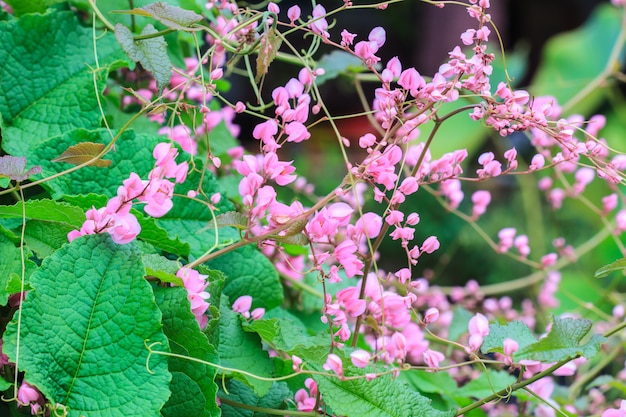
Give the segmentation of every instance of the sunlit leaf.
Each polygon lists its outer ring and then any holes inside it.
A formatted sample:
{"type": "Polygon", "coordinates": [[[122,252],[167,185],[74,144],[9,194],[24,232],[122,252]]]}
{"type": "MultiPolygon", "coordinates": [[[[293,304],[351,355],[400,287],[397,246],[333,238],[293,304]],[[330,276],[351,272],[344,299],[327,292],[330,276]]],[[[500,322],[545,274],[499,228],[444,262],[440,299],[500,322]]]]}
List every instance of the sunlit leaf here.
{"type": "Polygon", "coordinates": [[[620,271],[624,271],[626,268],[626,258],[623,258],[604,266],[598,269],[595,273],[595,278],[602,278],[608,275],[613,272],[620,271]]]}
{"type": "Polygon", "coordinates": [[[113,13],[120,13],[136,15],[154,18],[170,28],[180,30],[186,30],[189,26],[202,20],[204,17],[192,11],[188,10],[162,2],[157,2],[142,7],[126,11],[116,11],[113,13]]]}
{"type": "MultiPolygon", "coordinates": [[[[101,153],[105,146],[104,144],[91,142],[84,142],[69,147],[67,150],[57,157],[51,160],[53,162],[62,162],[74,165],[78,165],[89,161],[96,157],[101,153]]],[[[113,161],[109,160],[98,159],[87,165],[91,166],[102,167],[109,167],[113,161]]]]}

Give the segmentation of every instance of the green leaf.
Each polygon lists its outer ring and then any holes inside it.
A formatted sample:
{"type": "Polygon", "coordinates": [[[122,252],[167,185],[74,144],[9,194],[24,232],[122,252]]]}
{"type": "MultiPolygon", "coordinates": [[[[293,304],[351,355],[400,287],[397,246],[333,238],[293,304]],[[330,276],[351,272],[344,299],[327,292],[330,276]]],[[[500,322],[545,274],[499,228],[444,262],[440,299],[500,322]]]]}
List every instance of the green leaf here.
{"type": "Polygon", "coordinates": [[[141,231],[138,236],[138,239],[142,240],[164,251],[180,256],[188,256],[190,252],[190,248],[188,244],[177,238],[170,238],[166,230],[159,226],[154,218],[147,217],[142,213],[134,209],[131,211],[137,219],[141,227],[141,231]]]}
{"type": "Polygon", "coordinates": [[[453,416],[455,411],[445,412],[432,408],[430,399],[422,396],[417,392],[412,390],[402,382],[389,376],[381,376],[371,381],[366,381],[365,378],[342,381],[335,377],[330,377],[322,375],[312,375],[318,383],[319,390],[322,394],[323,401],[338,415],[370,417],[404,417],[408,416],[425,417],[436,417],[453,416]]]}
{"type": "Polygon", "coordinates": [[[223,271],[227,278],[223,292],[233,300],[244,295],[253,295],[253,308],[262,307],[269,310],[280,305],[283,300],[283,291],[278,274],[272,263],[254,247],[250,245],[224,254],[207,263],[211,268],[223,271]]]}
{"type": "Polygon", "coordinates": [[[12,7],[15,16],[21,16],[25,14],[32,13],[43,13],[51,6],[61,2],[65,0],[7,0],[6,3],[12,7]]]}
{"type": "Polygon", "coordinates": [[[221,315],[219,307],[221,304],[221,297],[225,281],[225,277],[222,272],[208,269],[206,266],[201,265],[197,268],[200,273],[208,276],[209,285],[206,290],[210,295],[211,304],[209,308],[209,320],[204,331],[212,345],[218,345],[219,341],[219,335],[218,326],[220,321],[221,315]]]}
{"type": "MultiPolygon", "coordinates": [[[[231,380],[226,387],[229,393],[221,392],[220,397],[224,399],[262,408],[280,410],[286,409],[285,405],[287,399],[293,396],[286,383],[282,382],[274,383],[268,393],[262,397],[257,396],[254,391],[239,381],[231,380]]],[[[225,402],[222,402],[222,417],[270,417],[271,415],[266,413],[238,408],[231,406],[225,402]]]]}
{"type": "MultiPolygon", "coordinates": [[[[20,251],[9,238],[0,233],[0,259],[3,259],[0,263],[0,305],[4,306],[7,304],[9,296],[20,292],[21,282],[21,255],[20,251]]],[[[35,264],[30,261],[26,261],[26,283],[29,283],[29,277],[36,268],[35,264]]],[[[25,255],[29,256],[28,250],[25,255]]]]}
{"type": "MultiPolygon", "coordinates": [[[[171,237],[176,237],[190,245],[190,254],[196,258],[201,256],[210,249],[215,249],[216,245],[228,242],[234,242],[239,239],[239,235],[232,228],[219,228],[219,235],[216,239],[213,215],[205,203],[186,198],[175,197],[173,198],[174,207],[167,214],[157,220],[157,224],[166,230],[171,237]]],[[[196,160],[196,167],[205,173],[202,178],[198,172],[191,172],[184,184],[178,184],[174,192],[179,195],[184,195],[191,190],[196,190],[201,186],[204,194],[209,196],[219,191],[219,187],[212,173],[208,170],[203,170],[201,162],[196,160]]],[[[234,206],[226,198],[222,198],[216,208],[218,214],[234,210],[234,206]]]]}
{"type": "MultiPolygon", "coordinates": [[[[605,69],[621,26],[621,14],[620,10],[607,4],[596,8],[591,16],[583,26],[577,30],[555,36],[548,41],[543,51],[541,63],[534,76],[531,91],[532,95],[550,95],[555,97],[562,106],[586,87],[593,79],[601,74],[605,69]],[[579,52],[586,51],[585,55],[579,52]]],[[[610,85],[599,85],[585,99],[568,112],[585,114],[593,110],[612,88],[610,85]]],[[[622,55],[621,63],[625,62],[622,55]]]]}
{"type": "Polygon", "coordinates": [[[154,254],[142,255],[142,260],[145,266],[147,275],[156,277],[162,282],[171,283],[176,286],[183,287],[183,280],[175,275],[177,271],[182,267],[178,262],[170,260],[162,256],[154,254]]]}
{"type": "Polygon", "coordinates": [[[494,393],[504,389],[508,386],[516,382],[516,378],[506,372],[487,369],[485,373],[484,370],[477,379],[473,379],[455,392],[454,396],[458,398],[464,398],[471,397],[479,399],[486,397],[494,393]]]}
{"type": "Polygon", "coordinates": [[[97,37],[98,59],[101,71],[97,75],[95,88],[93,71],[98,71],[93,48],[92,29],[81,26],[74,12],[55,12],[44,14],[27,14],[16,20],[0,21],[0,71],[3,75],[0,79],[0,127],[2,131],[2,147],[7,153],[18,156],[26,155],[27,149],[49,138],[76,128],[96,128],[100,126],[101,116],[96,95],[104,90],[108,71],[122,62],[123,53],[113,36],[109,34],[97,37]]]}
{"type": "Polygon", "coordinates": [[[13,386],[13,383],[5,380],[5,379],[0,378],[0,391],[5,391],[9,389],[9,388],[13,386]]]}
{"type": "Polygon", "coordinates": [[[554,317],[549,334],[538,341],[527,326],[523,322],[516,321],[501,325],[497,323],[490,324],[490,333],[484,339],[481,349],[482,353],[502,352],[504,339],[511,338],[518,342],[519,349],[514,355],[514,361],[525,359],[536,360],[549,363],[573,358],[580,355],[590,359],[598,353],[601,344],[607,339],[600,335],[594,335],[585,343],[580,343],[592,327],[592,321],[584,319],[564,318],[554,317]]]}
{"type": "MultiPolygon", "coordinates": [[[[249,373],[263,377],[270,377],[273,370],[273,365],[267,353],[263,348],[259,337],[253,333],[245,332],[242,328],[239,314],[232,311],[227,297],[222,297],[220,305],[221,319],[219,323],[219,345],[218,349],[221,365],[230,368],[244,370],[249,373]]],[[[267,394],[273,382],[262,380],[234,371],[225,373],[243,382],[254,390],[255,395],[262,396],[267,394]]]]}
{"type": "Polygon", "coordinates": [[[20,332],[20,369],[26,372],[28,381],[38,387],[47,398],[68,408],[69,416],[159,416],[159,411],[170,395],[168,387],[171,376],[167,369],[167,359],[154,354],[149,361],[150,373],[146,367],[148,355],[145,343],[160,342],[160,350],[167,350],[167,340],[161,330],[161,314],[155,303],[150,285],[144,279],[144,271],[140,254],[133,245],[117,245],[106,235],[81,236],[45,259],[41,267],[31,278],[32,290],[22,305],[21,329],[17,328],[16,318],[10,323],[4,336],[4,351],[12,360],[16,361],[16,336],[20,332]]]}
{"type": "MultiPolygon", "coordinates": [[[[115,35],[124,50],[133,61],[141,63],[144,69],[151,72],[157,82],[159,92],[162,92],[169,83],[171,76],[172,65],[167,52],[167,44],[162,36],[139,40],[134,40],[134,35],[127,27],[118,23],[115,27],[115,35]]],[[[140,35],[152,35],[159,32],[152,24],[147,24],[142,31],[140,35]]]]}
{"type": "Polygon", "coordinates": [[[136,8],[129,11],[124,11],[124,13],[133,14],[154,18],[170,28],[180,30],[186,30],[189,26],[202,20],[203,16],[188,10],[162,2],[156,2],[140,8],[136,8]]]}
{"type": "MultiPolygon", "coordinates": [[[[29,219],[60,223],[76,227],[80,227],[85,219],[84,211],[80,208],[66,203],[45,199],[39,200],[29,200],[24,203],[25,217],[29,219]]],[[[22,203],[17,203],[10,206],[0,206],[0,218],[22,218],[22,203]]]]}
{"type": "Polygon", "coordinates": [[[548,335],[537,342],[520,349],[514,356],[515,360],[526,359],[538,360],[544,362],[555,362],[574,358],[579,355],[590,359],[596,356],[600,350],[601,345],[607,339],[600,335],[593,335],[586,343],[580,344],[590,330],[593,324],[591,320],[570,318],[563,318],[555,317],[548,335]]]}
{"type": "Polygon", "coordinates": [[[605,277],[611,273],[617,271],[624,271],[626,268],[626,258],[623,258],[604,266],[595,272],[595,278],[601,278],[605,277]]]}
{"type": "MultiPolygon", "coordinates": [[[[214,380],[217,371],[214,367],[182,358],[172,357],[168,360],[169,370],[172,375],[172,381],[170,385],[172,395],[162,410],[162,416],[167,417],[193,416],[200,417],[220,416],[220,411],[216,403],[217,387],[214,380]]],[[[172,353],[213,363],[218,363],[217,352],[200,329],[195,317],[192,313],[185,288],[175,288],[153,287],[156,301],[163,315],[163,330],[169,341],[169,345],[172,353]]]]}
{"type": "Polygon", "coordinates": [[[313,336],[306,334],[306,326],[296,317],[284,310],[280,309],[274,309],[266,314],[265,318],[253,321],[244,325],[244,330],[256,332],[263,341],[278,351],[285,352],[290,355],[295,355],[303,359],[317,363],[325,361],[329,349],[330,337],[326,331],[313,336]]]}
{"type": "Polygon", "coordinates": [[[496,351],[502,353],[504,341],[507,337],[514,340],[518,343],[518,352],[528,346],[537,342],[537,340],[527,325],[520,321],[514,321],[502,325],[496,322],[489,324],[489,334],[483,338],[483,342],[481,346],[481,350],[484,354],[496,351]]]}
{"type": "Polygon", "coordinates": [[[344,73],[351,71],[354,72],[360,72],[366,69],[366,68],[361,59],[345,51],[336,50],[321,57],[318,63],[318,67],[324,69],[325,73],[316,78],[316,84],[321,85],[328,80],[333,79],[344,73]]]}
{"type": "Polygon", "coordinates": [[[469,321],[474,315],[461,306],[458,306],[453,309],[453,318],[451,322],[448,334],[448,339],[454,341],[458,341],[461,335],[468,333],[468,325],[469,321]]]}
{"type": "Polygon", "coordinates": [[[32,250],[42,259],[50,255],[55,251],[68,242],[67,234],[76,228],[63,223],[59,223],[36,220],[31,220],[26,223],[24,235],[26,245],[32,250]]]}
{"type": "Polygon", "coordinates": [[[428,372],[421,370],[414,369],[407,371],[401,372],[399,378],[405,381],[418,391],[423,393],[444,394],[452,394],[457,388],[457,383],[449,373],[445,372],[428,372]]]}

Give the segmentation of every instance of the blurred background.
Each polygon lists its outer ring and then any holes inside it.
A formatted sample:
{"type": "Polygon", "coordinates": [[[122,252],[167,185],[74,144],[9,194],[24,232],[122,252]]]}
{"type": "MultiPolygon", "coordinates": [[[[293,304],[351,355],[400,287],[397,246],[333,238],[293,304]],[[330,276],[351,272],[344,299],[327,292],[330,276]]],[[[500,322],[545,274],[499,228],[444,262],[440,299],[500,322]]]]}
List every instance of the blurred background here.
{"type": "MultiPolygon", "coordinates": [[[[590,0],[529,0],[521,1],[491,0],[491,14],[501,36],[506,55],[506,68],[516,88],[528,89],[533,96],[548,94],[555,96],[562,105],[568,103],[563,115],[581,114],[588,118],[599,111],[607,115],[607,126],[601,133],[617,150],[626,151],[626,105],[621,84],[611,76],[587,94],[571,100],[604,70],[622,25],[620,10],[612,7],[608,1],[590,0]]],[[[488,189],[492,194],[492,203],[478,224],[496,242],[499,229],[516,226],[518,234],[528,234],[531,248],[530,259],[537,261],[545,254],[556,251],[552,241],[559,236],[575,248],[590,239],[603,224],[598,216],[579,200],[567,199],[561,209],[553,210],[536,184],[544,173],[531,176],[505,176],[478,183],[463,183],[465,198],[460,208],[464,213],[471,213],[471,194],[478,189],[488,189]]],[[[356,41],[365,39],[372,28],[382,26],[387,30],[387,42],[378,54],[384,63],[398,55],[404,67],[414,66],[425,78],[432,76],[454,47],[460,44],[459,35],[476,24],[463,7],[448,5],[442,9],[417,1],[406,1],[390,5],[387,10],[353,10],[332,16],[336,19],[329,30],[332,39],[338,40],[343,28],[358,35],[356,41]]],[[[463,285],[471,279],[483,285],[506,282],[534,272],[531,268],[505,256],[497,255],[467,223],[446,211],[428,192],[419,191],[405,202],[405,212],[417,211],[422,219],[416,230],[415,244],[419,244],[430,235],[438,236],[442,249],[421,259],[416,271],[439,285],[463,285]]],[[[451,118],[437,134],[432,149],[434,158],[458,148],[466,148],[470,155],[467,176],[475,176],[476,160],[481,153],[491,151],[501,160],[504,151],[516,146],[521,169],[535,153],[524,133],[505,138],[473,121],[464,113],[451,118]]],[[[560,293],[561,309],[574,309],[587,302],[603,306],[603,286],[626,290],[619,277],[598,281],[593,276],[596,269],[623,256],[609,237],[573,265],[564,269],[560,293]]],[[[313,139],[297,148],[291,146],[282,157],[295,160],[298,172],[315,184],[317,195],[323,195],[333,189],[345,175],[345,165],[335,135],[327,124],[319,124],[313,130],[313,139]]],[[[333,115],[345,115],[364,111],[349,73],[324,82],[320,92],[333,115]]],[[[263,95],[269,97],[273,88],[296,76],[299,68],[277,61],[271,63],[270,74],[263,87],[263,95]]],[[[389,239],[381,248],[380,267],[392,272],[406,265],[406,258],[398,244],[389,239]]],[[[338,120],[340,134],[354,143],[362,135],[373,130],[364,116],[338,120]]],[[[491,32],[489,51],[497,55],[491,88],[504,79],[504,66],[495,32],[491,32]]],[[[614,192],[603,181],[595,181],[588,189],[588,199],[598,206],[602,197],[614,192]]],[[[242,125],[244,144],[252,151],[258,150],[258,144],[248,140],[256,120],[238,116],[236,122],[242,125]]],[[[279,3],[282,21],[290,5],[299,4],[303,16],[311,14],[311,1],[286,0],[279,3]]],[[[541,289],[540,284],[508,295],[518,298],[536,295],[541,289]]],[[[288,39],[297,47],[306,48],[310,41],[298,35],[288,39]]],[[[363,89],[370,103],[376,83],[363,83],[363,89]]],[[[342,4],[341,0],[318,2],[330,10],[342,4]]],[[[322,45],[318,57],[332,50],[322,45]]],[[[430,128],[424,125],[421,137],[425,138],[430,128]]],[[[380,211],[381,207],[374,204],[365,208],[380,211]]],[[[234,93],[241,94],[240,86],[233,84],[234,93]]],[[[468,103],[454,103],[454,108],[468,103]]]]}

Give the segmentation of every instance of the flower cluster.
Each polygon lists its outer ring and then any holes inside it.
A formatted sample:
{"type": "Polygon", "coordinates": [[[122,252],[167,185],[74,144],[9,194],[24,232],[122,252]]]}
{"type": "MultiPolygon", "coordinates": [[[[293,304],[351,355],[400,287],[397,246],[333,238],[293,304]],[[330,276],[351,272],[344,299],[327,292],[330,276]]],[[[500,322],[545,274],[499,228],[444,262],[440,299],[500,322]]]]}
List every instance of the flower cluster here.
{"type": "Polygon", "coordinates": [[[74,230],[68,233],[68,240],[72,241],[77,237],[88,234],[109,233],[116,243],[123,244],[131,242],[140,233],[141,228],[137,219],[130,211],[134,200],[144,203],[144,211],[153,217],[160,217],[166,214],[173,206],[172,200],[174,185],[185,181],[188,170],[188,164],[184,162],[178,164],[175,160],[178,154],[176,148],[167,143],[160,143],[153,149],[153,156],[156,160],[155,166],[148,175],[148,180],[142,180],[136,173],[132,173],[117,190],[117,196],[110,199],[105,207],[99,209],[93,208],[86,212],[87,219],[79,230],[74,230]]]}

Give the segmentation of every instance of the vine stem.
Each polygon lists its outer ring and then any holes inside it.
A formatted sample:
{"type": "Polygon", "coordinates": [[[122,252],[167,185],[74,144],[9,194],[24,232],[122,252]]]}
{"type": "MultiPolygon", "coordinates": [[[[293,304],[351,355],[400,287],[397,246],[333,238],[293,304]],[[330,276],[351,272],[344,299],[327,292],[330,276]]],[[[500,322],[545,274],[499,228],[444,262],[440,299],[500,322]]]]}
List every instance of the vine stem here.
{"type": "Polygon", "coordinates": [[[553,374],[558,369],[572,360],[573,359],[568,359],[560,361],[543,371],[527,379],[510,385],[501,390],[458,410],[455,414],[455,416],[461,416],[487,403],[504,398],[509,397],[512,392],[519,390],[544,377],[553,374]]]}
{"type": "Polygon", "coordinates": [[[225,247],[214,252],[206,253],[199,258],[186,265],[189,268],[193,268],[210,260],[229,252],[244,246],[262,241],[266,239],[270,239],[278,233],[288,229],[294,224],[299,221],[307,218],[314,213],[314,212],[327,204],[336,197],[336,193],[334,190],[308,210],[301,214],[291,219],[284,224],[276,228],[270,230],[262,234],[248,238],[239,240],[231,245],[225,247]]]}

